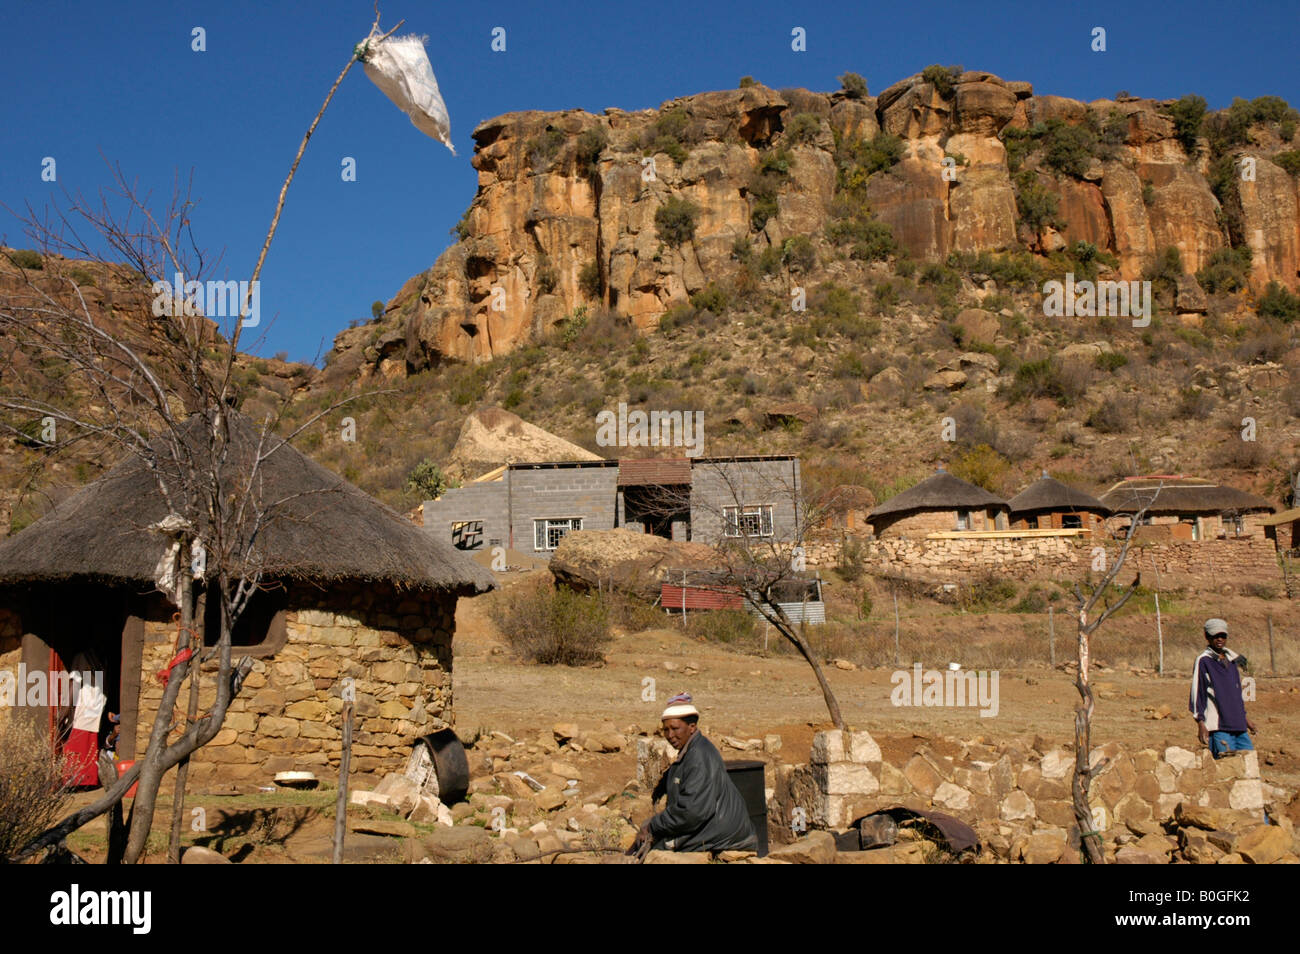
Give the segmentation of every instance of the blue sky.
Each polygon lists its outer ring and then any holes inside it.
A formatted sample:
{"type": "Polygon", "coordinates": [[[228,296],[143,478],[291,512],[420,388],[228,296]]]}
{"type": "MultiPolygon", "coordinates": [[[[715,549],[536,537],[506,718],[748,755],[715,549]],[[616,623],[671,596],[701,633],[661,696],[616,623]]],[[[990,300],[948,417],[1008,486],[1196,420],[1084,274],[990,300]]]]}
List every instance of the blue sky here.
{"type": "MultiPolygon", "coordinates": [[[[1196,91],[1216,109],[1239,97],[1274,94],[1300,106],[1300,75],[1295,59],[1300,3],[1060,4],[693,2],[606,5],[557,2],[439,4],[390,1],[382,6],[385,29],[405,17],[403,32],[422,33],[450,115],[457,156],[417,131],[357,67],[350,72],[307,148],[262,276],[260,341],[243,343],[262,355],[286,350],[294,360],[313,360],[351,320],[368,318],[372,300],[390,298],[407,278],[433,264],[476,189],[470,133],[479,121],[514,109],[647,109],[675,96],[734,86],[747,73],[773,87],[837,88],[836,76],[849,69],[865,76],[872,94],[931,63],[957,63],[1035,84],[1035,91],[1090,100],[1126,89],[1138,96],[1173,97],[1196,91]],[[339,171],[345,155],[357,160],[357,182],[343,182],[339,171]],[[807,52],[791,51],[792,28],[806,29],[807,52]],[[1106,52],[1089,49],[1095,26],[1106,28],[1106,52]],[[506,52],[491,51],[492,29],[506,28],[506,52]]],[[[176,176],[193,176],[193,194],[202,201],[192,225],[200,245],[223,260],[231,278],[248,278],[272,214],[278,191],[306,126],[374,17],[371,2],[53,2],[39,5],[5,0],[6,48],[0,63],[0,203],[16,210],[63,200],[63,190],[94,195],[110,178],[101,153],[162,201],[176,176]],[[58,183],[41,182],[41,161],[56,158],[58,183]],[[205,29],[207,52],[191,51],[191,30],[205,29]]],[[[10,246],[29,247],[15,218],[0,208],[0,235],[10,246]]]]}

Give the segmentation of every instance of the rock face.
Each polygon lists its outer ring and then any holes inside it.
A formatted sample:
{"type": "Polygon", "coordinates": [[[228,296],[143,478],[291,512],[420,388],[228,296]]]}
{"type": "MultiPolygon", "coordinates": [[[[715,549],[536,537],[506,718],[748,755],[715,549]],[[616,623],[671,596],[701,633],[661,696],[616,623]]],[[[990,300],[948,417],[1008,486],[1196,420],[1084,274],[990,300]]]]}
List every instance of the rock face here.
{"type": "MultiPolygon", "coordinates": [[[[876,98],[850,99],[844,92],[776,91],[760,85],[683,97],[650,111],[518,111],[484,121],[474,131],[478,190],[458,229],[462,237],[425,273],[412,277],[389,303],[380,323],[341,332],[330,364],[343,372],[394,378],[448,360],[485,361],[530,343],[571,319],[576,309],[605,307],[644,331],[670,307],[736,271],[734,242],[748,239],[757,253],[802,235],[821,245],[836,200],[836,139],[891,134],[902,139],[902,160],[865,180],[865,195],[872,212],[916,259],[940,260],[951,251],[1007,250],[1021,243],[1041,253],[1085,240],[1119,258],[1118,278],[1135,279],[1165,246],[1178,246],[1186,272],[1193,273],[1228,241],[1219,204],[1205,177],[1206,161],[1189,159],[1159,101],[1129,98],[1085,103],[1049,95],[1035,96],[1029,83],[1007,82],[987,72],[965,71],[946,93],[916,75],[893,84],[876,98]],[[1050,122],[1110,129],[1119,143],[1072,174],[1049,168],[1035,151],[1016,170],[1030,172],[1058,206],[1054,225],[1036,232],[1019,222],[1013,176],[1001,134],[1050,122]],[[680,239],[661,233],[656,215],[672,200],[695,205],[694,232],[680,239]],[[761,164],[783,149],[788,171],[768,181],[764,213],[760,215],[761,164]],[[785,132],[801,114],[799,141],[785,132]]],[[[1242,238],[1254,251],[1252,283],[1277,280],[1295,289],[1300,265],[1300,185],[1269,157],[1290,144],[1252,148],[1257,176],[1240,187],[1242,238]]]]}

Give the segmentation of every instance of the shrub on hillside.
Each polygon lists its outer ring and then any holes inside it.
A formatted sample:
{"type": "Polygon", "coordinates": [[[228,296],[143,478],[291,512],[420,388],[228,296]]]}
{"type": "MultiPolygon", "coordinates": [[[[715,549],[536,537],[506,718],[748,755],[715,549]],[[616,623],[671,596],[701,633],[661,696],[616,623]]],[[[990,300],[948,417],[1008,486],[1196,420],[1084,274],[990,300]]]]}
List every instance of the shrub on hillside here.
{"type": "Polygon", "coordinates": [[[659,236],[666,244],[675,247],[692,240],[700,210],[693,202],[678,196],[671,196],[655,211],[655,224],[659,236]]]}
{"type": "Polygon", "coordinates": [[[13,263],[24,269],[33,270],[42,270],[44,265],[43,258],[37,251],[26,249],[15,249],[8,253],[13,263]]]}
{"type": "Polygon", "coordinates": [[[604,288],[599,263],[594,260],[583,265],[580,270],[578,282],[580,290],[589,298],[598,299],[602,296],[604,288]]]}
{"type": "Polygon", "coordinates": [[[726,312],[728,305],[728,297],[725,291],[714,282],[710,282],[706,288],[690,296],[690,302],[693,309],[708,311],[715,315],[720,316],[726,312]]]}
{"type": "Polygon", "coordinates": [[[866,81],[861,75],[854,72],[847,72],[838,77],[841,87],[851,99],[865,99],[868,95],[868,89],[866,81]]]}
{"type": "Polygon", "coordinates": [[[574,592],[565,586],[553,587],[543,580],[532,585],[522,584],[499,593],[491,608],[493,621],[510,647],[522,660],[549,665],[560,664],[574,666],[603,660],[603,650],[610,640],[608,609],[600,598],[574,592]]]}
{"type": "Polygon", "coordinates": [[[1216,249],[1205,266],[1196,273],[1197,282],[1209,293],[1239,291],[1247,287],[1252,256],[1249,246],[1232,247],[1216,249]]]}
{"type": "Polygon", "coordinates": [[[61,814],[70,794],[64,783],[64,758],[55,752],[49,740],[49,731],[23,716],[21,710],[10,710],[0,722],[0,787],[0,863],[53,824],[61,814]]]}
{"type": "Polygon", "coordinates": [[[608,135],[603,126],[593,126],[579,135],[576,145],[575,158],[578,170],[584,177],[593,178],[598,168],[598,161],[601,154],[608,145],[608,135]]]}
{"type": "Polygon", "coordinates": [[[1206,99],[1197,95],[1186,95],[1163,109],[1165,113],[1173,122],[1175,127],[1175,137],[1179,140],[1188,156],[1195,156],[1197,141],[1207,109],[1206,99]]]}
{"type": "Polygon", "coordinates": [[[822,122],[819,116],[813,113],[804,112],[794,115],[785,127],[784,135],[790,142],[807,144],[813,142],[821,132],[822,122]]]}
{"type": "Polygon", "coordinates": [[[816,264],[816,255],[811,241],[807,235],[796,235],[786,240],[783,246],[782,259],[785,264],[791,271],[800,272],[809,272],[816,264]]]}
{"type": "Polygon", "coordinates": [[[937,64],[932,64],[924,69],[921,75],[924,82],[930,83],[941,96],[946,99],[952,96],[955,89],[955,85],[963,70],[961,65],[944,66],[937,64]]]}
{"type": "Polygon", "coordinates": [[[1258,313],[1261,317],[1277,319],[1287,323],[1292,323],[1300,320],[1300,296],[1292,293],[1276,281],[1270,281],[1257,307],[1258,313]]]}

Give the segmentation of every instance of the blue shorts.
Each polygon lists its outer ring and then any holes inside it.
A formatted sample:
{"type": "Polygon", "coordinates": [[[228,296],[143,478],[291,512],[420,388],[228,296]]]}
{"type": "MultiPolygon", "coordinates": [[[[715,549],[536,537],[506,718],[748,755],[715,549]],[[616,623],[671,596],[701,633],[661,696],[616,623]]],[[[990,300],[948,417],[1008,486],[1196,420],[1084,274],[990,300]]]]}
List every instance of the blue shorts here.
{"type": "Polygon", "coordinates": [[[1248,732],[1234,732],[1218,730],[1209,732],[1209,743],[1212,753],[1216,759],[1232,751],[1245,751],[1254,749],[1248,732]]]}

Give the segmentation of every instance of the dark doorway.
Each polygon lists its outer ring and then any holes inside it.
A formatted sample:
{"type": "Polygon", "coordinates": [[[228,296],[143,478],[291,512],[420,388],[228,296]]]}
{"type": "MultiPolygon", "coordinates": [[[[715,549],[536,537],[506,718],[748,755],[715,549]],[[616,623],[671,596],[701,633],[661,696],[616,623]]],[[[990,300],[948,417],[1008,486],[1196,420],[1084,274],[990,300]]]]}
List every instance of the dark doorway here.
{"type": "Polygon", "coordinates": [[[642,523],[647,532],[671,540],[673,522],[690,522],[689,485],[636,485],[624,487],[625,518],[627,523],[642,523]]]}

